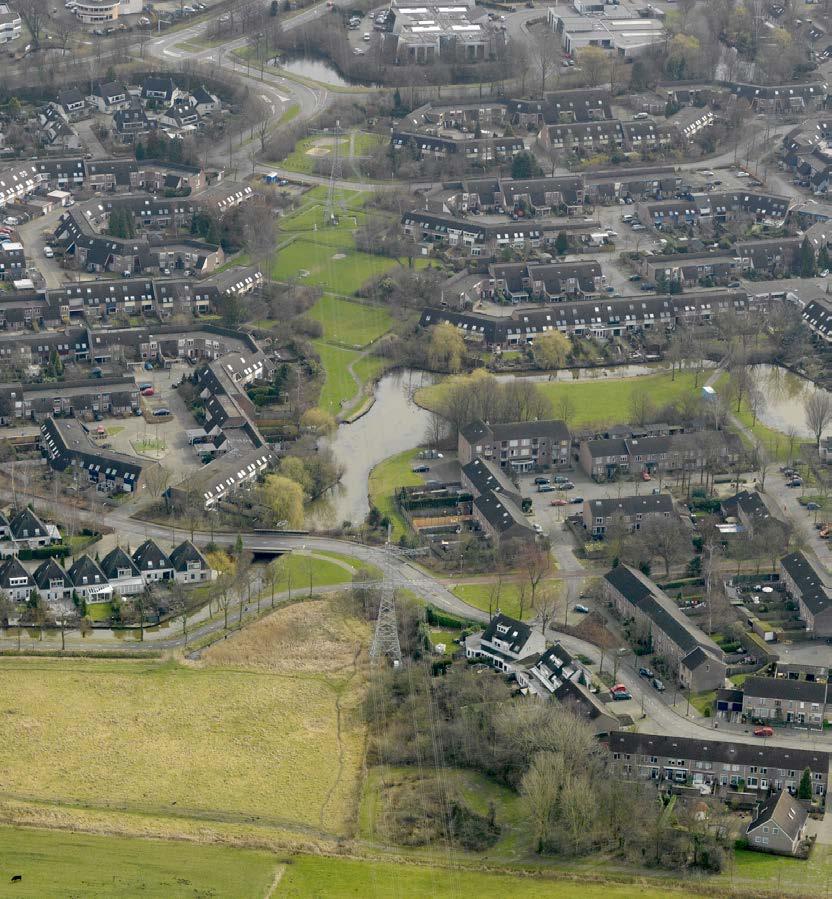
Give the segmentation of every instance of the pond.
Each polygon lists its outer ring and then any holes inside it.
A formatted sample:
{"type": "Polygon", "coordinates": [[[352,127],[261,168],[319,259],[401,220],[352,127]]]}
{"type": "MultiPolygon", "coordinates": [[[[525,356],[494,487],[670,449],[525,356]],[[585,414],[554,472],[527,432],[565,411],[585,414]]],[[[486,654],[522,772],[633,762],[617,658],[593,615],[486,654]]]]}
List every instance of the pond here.
{"type": "Polygon", "coordinates": [[[324,58],[304,55],[285,55],[280,58],[279,66],[288,72],[326,84],[343,87],[360,86],[370,86],[355,80],[344,77],[333,64],[324,58]]]}
{"type": "Polygon", "coordinates": [[[807,437],[812,436],[806,423],[804,407],[806,400],[816,392],[828,393],[811,382],[779,366],[766,364],[752,366],[755,383],[759,386],[764,399],[763,406],[759,413],[759,420],[767,426],[785,433],[793,426],[800,436],[807,437]]]}
{"type": "Polygon", "coordinates": [[[334,436],[327,441],[336,458],[346,469],[340,484],[309,509],[310,522],[319,527],[331,527],[347,520],[355,524],[361,523],[369,510],[368,495],[368,479],[371,469],[380,461],[416,446],[424,439],[431,414],[413,403],[413,395],[418,388],[432,384],[434,377],[424,371],[400,370],[384,376],[376,386],[374,404],[367,414],[350,424],[342,424],[334,436]]]}

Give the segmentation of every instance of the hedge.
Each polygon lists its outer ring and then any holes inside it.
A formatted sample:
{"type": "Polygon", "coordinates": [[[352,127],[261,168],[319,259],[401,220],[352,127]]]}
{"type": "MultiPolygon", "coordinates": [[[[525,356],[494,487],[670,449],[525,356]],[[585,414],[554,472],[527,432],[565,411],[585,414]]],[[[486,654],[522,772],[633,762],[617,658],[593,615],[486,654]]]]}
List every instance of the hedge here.
{"type": "Polygon", "coordinates": [[[21,560],[43,560],[54,557],[61,558],[65,558],[69,556],[72,551],[70,546],[66,544],[53,544],[53,545],[31,549],[24,549],[19,551],[18,555],[21,560]]]}
{"type": "Polygon", "coordinates": [[[426,610],[426,618],[429,625],[434,626],[461,630],[474,623],[457,618],[439,610],[429,605],[426,610]]]}

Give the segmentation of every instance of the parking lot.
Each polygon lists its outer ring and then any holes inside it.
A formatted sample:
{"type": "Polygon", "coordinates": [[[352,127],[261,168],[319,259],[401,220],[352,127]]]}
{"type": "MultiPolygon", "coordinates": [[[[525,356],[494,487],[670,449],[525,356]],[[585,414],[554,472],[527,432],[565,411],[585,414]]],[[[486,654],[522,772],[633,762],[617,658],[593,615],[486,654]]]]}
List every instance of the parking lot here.
{"type": "Polygon", "coordinates": [[[122,418],[106,418],[100,424],[107,430],[107,436],[100,442],[106,442],[115,451],[159,462],[170,474],[170,483],[176,483],[188,473],[202,466],[201,461],[187,441],[186,429],[198,427],[192,415],[172,385],[182,379],[183,374],[190,374],[192,370],[185,364],[175,363],[171,369],[147,371],[139,364],[134,365],[136,384],[150,383],[155,393],[152,397],[142,398],[143,407],[148,410],[167,408],[172,414],[169,419],[156,421],[150,416],[137,416],[122,418]]]}

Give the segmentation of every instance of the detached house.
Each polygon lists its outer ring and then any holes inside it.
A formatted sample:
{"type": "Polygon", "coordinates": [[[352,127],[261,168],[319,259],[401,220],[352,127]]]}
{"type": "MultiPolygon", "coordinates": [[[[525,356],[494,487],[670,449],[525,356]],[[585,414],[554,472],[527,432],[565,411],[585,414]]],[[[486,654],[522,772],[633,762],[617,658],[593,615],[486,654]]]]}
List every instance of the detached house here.
{"type": "Polygon", "coordinates": [[[513,674],[518,661],[536,653],[542,653],[545,649],[545,638],[539,631],[533,630],[531,626],[498,612],[482,634],[468,636],[465,643],[466,655],[467,659],[478,659],[491,665],[498,670],[513,674]]]}
{"type": "Polygon", "coordinates": [[[47,602],[54,603],[70,599],[72,592],[72,584],[67,573],[54,558],[49,558],[40,564],[33,574],[33,578],[38,591],[47,602]]]}
{"type": "Polygon", "coordinates": [[[78,558],[69,569],[67,573],[75,592],[88,603],[106,602],[112,600],[113,590],[108,581],[107,577],[95,561],[85,554],[78,558]]]}
{"type": "Polygon", "coordinates": [[[137,548],[132,557],[141,574],[144,583],[163,581],[170,581],[174,579],[174,570],[170,559],[153,540],[148,539],[137,548]]]}
{"type": "Polygon", "coordinates": [[[133,595],[141,592],[145,586],[140,569],[126,551],[120,547],[116,547],[105,556],[100,565],[101,569],[107,578],[114,591],[122,595],[133,595]]]}
{"type": "Polygon", "coordinates": [[[0,568],[0,589],[14,602],[24,602],[28,600],[35,586],[33,579],[20,562],[17,557],[13,556],[5,561],[0,568]]]}
{"type": "Polygon", "coordinates": [[[44,524],[38,516],[29,508],[25,508],[13,515],[9,523],[11,538],[19,548],[33,549],[39,547],[47,546],[52,542],[61,538],[54,525],[44,524]]]}
{"type": "Polygon", "coordinates": [[[98,82],[95,87],[93,93],[89,98],[90,103],[95,106],[100,113],[111,114],[120,109],[127,108],[131,103],[130,95],[122,82],[110,82],[104,83],[98,82]]]}
{"type": "Polygon", "coordinates": [[[191,542],[186,540],[175,548],[170,555],[170,561],[173,567],[175,581],[181,583],[191,583],[209,581],[217,574],[211,568],[202,554],[191,542]]]}
{"type": "Polygon", "coordinates": [[[806,808],[787,791],[773,794],[766,801],[758,806],[755,816],[746,829],[746,836],[750,848],[776,854],[795,856],[805,838],[808,815],[806,808]]]}

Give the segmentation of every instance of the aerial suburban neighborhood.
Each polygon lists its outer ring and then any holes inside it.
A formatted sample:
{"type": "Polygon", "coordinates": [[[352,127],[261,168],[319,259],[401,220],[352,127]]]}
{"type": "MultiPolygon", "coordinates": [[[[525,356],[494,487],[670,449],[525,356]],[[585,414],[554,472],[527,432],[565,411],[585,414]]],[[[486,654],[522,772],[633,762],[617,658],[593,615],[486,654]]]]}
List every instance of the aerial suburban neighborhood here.
{"type": "Polygon", "coordinates": [[[4,786],[0,803],[0,895],[50,897],[646,896],[817,897],[832,880],[832,198],[832,7],[827,0],[395,0],[379,5],[352,0],[4,0],[0,5],[0,676],[4,786]]]}

